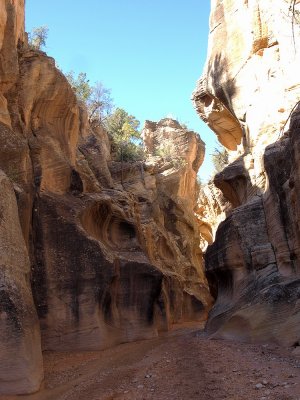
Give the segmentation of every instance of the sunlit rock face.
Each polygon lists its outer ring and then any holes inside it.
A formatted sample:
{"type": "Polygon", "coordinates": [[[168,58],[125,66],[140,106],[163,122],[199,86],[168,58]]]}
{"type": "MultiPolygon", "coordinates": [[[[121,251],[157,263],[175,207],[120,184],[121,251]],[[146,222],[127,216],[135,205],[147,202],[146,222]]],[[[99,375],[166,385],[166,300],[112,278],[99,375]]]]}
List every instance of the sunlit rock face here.
{"type": "MultiPolygon", "coordinates": [[[[195,205],[196,172],[203,158],[204,146],[196,134],[187,131],[171,119],[168,124],[176,124],[171,136],[160,138],[159,146],[164,146],[164,140],[173,146],[175,138],[181,137],[180,141],[174,144],[178,156],[175,162],[149,152],[146,162],[122,163],[110,160],[107,136],[102,129],[92,129],[86,124],[84,112],[79,112],[70,99],[62,116],[74,115],[61,121],[69,125],[65,132],[78,134],[78,141],[64,140],[68,147],[62,148],[57,142],[61,136],[57,136],[58,126],[52,131],[48,130],[49,108],[40,107],[38,120],[42,122],[35,137],[40,136],[34,156],[35,169],[38,173],[40,186],[34,202],[34,244],[33,292],[41,324],[43,349],[58,350],[86,350],[101,349],[118,343],[149,338],[158,335],[159,331],[166,330],[175,322],[205,319],[211,304],[211,298],[203,271],[202,254],[199,248],[199,235],[197,221],[190,206],[195,205]],[[60,168],[49,168],[49,158],[43,158],[44,148],[49,145],[58,162],[51,161],[60,168]],[[51,140],[44,140],[44,132],[51,136],[51,140]]],[[[63,105],[55,106],[60,97],[52,101],[53,111],[62,109],[63,105]]],[[[155,137],[160,125],[167,126],[165,121],[151,125],[158,128],[152,132],[155,137]]],[[[69,88],[66,84],[63,98],[67,98],[69,88]]],[[[60,77],[59,72],[53,67],[52,74],[60,77]]]]}
{"type": "Polygon", "coordinates": [[[10,126],[10,115],[7,108],[7,97],[12,86],[16,81],[18,75],[17,48],[18,44],[23,43],[25,34],[24,29],[24,0],[7,0],[1,1],[0,8],[0,121],[10,126]]]}
{"type": "Polygon", "coordinates": [[[285,0],[267,1],[250,0],[241,2],[232,0],[224,1],[213,0],[211,4],[210,27],[207,62],[202,76],[194,93],[194,99],[196,107],[202,118],[207,120],[209,125],[216,133],[221,143],[229,149],[234,150],[238,149],[241,154],[246,150],[255,146],[258,153],[258,145],[263,147],[276,140],[299,96],[300,90],[299,80],[297,74],[300,57],[297,47],[299,24],[293,20],[289,7],[291,2],[285,0]]]}
{"type": "Polygon", "coordinates": [[[198,221],[200,232],[200,247],[204,253],[207,248],[207,246],[213,243],[216,233],[216,231],[219,225],[226,217],[226,213],[230,208],[230,203],[226,199],[220,189],[218,189],[211,181],[209,183],[202,185],[198,196],[196,210],[196,214],[198,221]]]}
{"type": "Polygon", "coordinates": [[[220,142],[229,149],[231,162],[223,171],[215,176],[214,182],[231,204],[231,210],[218,229],[215,241],[206,251],[206,265],[207,275],[217,301],[209,316],[207,331],[216,336],[254,341],[272,340],[285,344],[292,345],[299,342],[300,311],[299,307],[300,285],[299,244],[299,196],[298,187],[300,183],[299,166],[299,111],[296,105],[300,98],[300,80],[297,72],[300,66],[299,43],[299,1],[295,6],[295,18],[289,8],[291,2],[283,0],[273,1],[212,1],[208,55],[205,69],[194,93],[194,103],[199,114],[215,132],[220,142]]]}
{"type": "Polygon", "coordinates": [[[204,156],[204,144],[196,134],[182,127],[177,121],[166,119],[157,123],[147,122],[144,131],[147,158],[145,162],[120,163],[113,160],[108,135],[102,128],[89,125],[86,110],[78,102],[65,77],[55,66],[54,60],[41,51],[34,51],[27,46],[24,31],[24,2],[6,0],[0,4],[0,108],[0,265],[0,394],[24,394],[38,390],[43,379],[42,350],[98,350],[119,343],[154,337],[175,323],[193,320],[201,321],[206,319],[212,300],[203,268],[203,259],[199,244],[199,225],[194,213],[197,195],[196,175],[204,156]]]}
{"type": "Polygon", "coordinates": [[[183,300],[188,303],[183,307],[191,317],[194,313],[193,308],[204,311],[199,316],[204,315],[211,303],[211,297],[207,290],[207,285],[203,270],[202,252],[200,248],[199,231],[199,224],[194,212],[197,206],[198,185],[196,181],[197,172],[204,159],[205,146],[197,134],[182,127],[178,122],[171,119],[164,119],[157,123],[146,121],[143,133],[147,157],[145,167],[145,174],[144,178],[148,192],[148,198],[152,204],[153,210],[153,229],[154,235],[150,242],[156,243],[158,251],[149,243],[147,247],[151,250],[151,259],[166,276],[166,287],[170,290],[173,286],[168,283],[170,278],[177,276],[176,280],[183,289],[183,300]],[[167,232],[161,238],[159,233],[167,232]]]}

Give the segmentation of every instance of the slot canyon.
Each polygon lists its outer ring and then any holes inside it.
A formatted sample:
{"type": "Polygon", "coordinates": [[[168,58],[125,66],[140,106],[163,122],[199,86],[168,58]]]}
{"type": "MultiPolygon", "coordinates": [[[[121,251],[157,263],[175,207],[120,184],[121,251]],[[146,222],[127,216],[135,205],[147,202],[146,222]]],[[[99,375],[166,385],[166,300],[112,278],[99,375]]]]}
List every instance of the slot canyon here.
{"type": "Polygon", "coordinates": [[[51,56],[29,45],[25,25],[25,0],[0,0],[0,391],[1,400],[162,399],[300,400],[300,84],[299,67],[300,1],[278,0],[212,0],[206,64],[191,96],[195,111],[230,154],[227,165],[207,183],[198,184],[197,175],[207,153],[201,136],[173,118],[145,122],[142,132],[144,159],[140,161],[118,161],[108,131],[89,119],[85,105],[78,100],[70,84],[51,56]],[[162,153],[168,146],[173,150],[171,156],[162,153]]]}

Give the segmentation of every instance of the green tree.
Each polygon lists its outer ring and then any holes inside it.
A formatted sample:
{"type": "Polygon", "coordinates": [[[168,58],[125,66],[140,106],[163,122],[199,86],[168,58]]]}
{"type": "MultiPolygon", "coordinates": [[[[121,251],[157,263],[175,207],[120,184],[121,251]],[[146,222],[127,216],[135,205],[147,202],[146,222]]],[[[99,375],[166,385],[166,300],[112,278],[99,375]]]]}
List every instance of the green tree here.
{"type": "Polygon", "coordinates": [[[79,100],[85,103],[88,101],[92,94],[92,87],[89,83],[89,81],[87,78],[87,74],[83,72],[80,72],[76,78],[74,71],[70,71],[65,75],[76,95],[79,100]]]}
{"type": "Polygon", "coordinates": [[[113,140],[117,144],[123,144],[132,143],[139,144],[141,137],[140,131],[138,130],[140,123],[134,116],[128,114],[125,110],[120,108],[116,108],[116,110],[106,119],[105,126],[109,134],[113,140]]]}
{"type": "Polygon", "coordinates": [[[87,102],[89,117],[90,122],[97,121],[102,125],[109,115],[111,114],[113,106],[113,101],[111,97],[111,90],[104,87],[102,83],[98,81],[92,88],[91,94],[87,102]]]}
{"type": "Polygon", "coordinates": [[[111,112],[113,106],[113,102],[111,96],[111,91],[105,87],[101,82],[97,82],[94,86],[90,85],[88,78],[86,73],[80,72],[76,77],[74,71],[71,71],[65,75],[79,100],[85,103],[88,113],[89,122],[98,124],[103,125],[104,121],[111,112]]]}
{"type": "Polygon", "coordinates": [[[123,161],[135,161],[143,159],[143,150],[141,144],[141,134],[139,130],[138,130],[140,123],[134,116],[130,115],[124,110],[118,107],[112,114],[108,116],[105,122],[105,127],[113,142],[113,144],[116,150],[116,156],[118,161],[121,161],[122,165],[121,170],[121,182],[123,185],[123,161]]]}
{"type": "Polygon", "coordinates": [[[36,28],[34,28],[30,33],[29,31],[28,38],[29,46],[36,50],[40,50],[44,47],[46,46],[46,41],[48,36],[48,32],[49,30],[47,26],[41,26],[36,28]]]}

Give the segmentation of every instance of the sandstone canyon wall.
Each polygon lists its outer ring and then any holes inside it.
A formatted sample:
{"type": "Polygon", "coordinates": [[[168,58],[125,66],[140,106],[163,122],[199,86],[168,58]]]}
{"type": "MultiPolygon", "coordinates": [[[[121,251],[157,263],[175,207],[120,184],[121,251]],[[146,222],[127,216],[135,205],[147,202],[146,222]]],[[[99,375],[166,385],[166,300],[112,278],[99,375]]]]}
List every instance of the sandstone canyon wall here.
{"type": "Polygon", "coordinates": [[[30,219],[33,189],[30,183],[32,179],[29,148],[21,126],[15,118],[16,100],[15,92],[19,75],[18,53],[17,48],[24,40],[24,2],[1,1],[0,10],[0,159],[0,185],[1,189],[0,206],[0,357],[0,393],[28,393],[38,389],[43,378],[40,332],[37,314],[34,304],[30,285],[29,232],[28,223],[30,219]],[[25,171],[18,176],[19,184],[14,192],[12,176],[17,177],[17,171],[25,171]],[[22,209],[28,208],[28,212],[18,212],[16,193],[19,193],[19,204],[23,204],[22,209]]]}
{"type": "Polygon", "coordinates": [[[216,134],[219,140],[230,152],[230,163],[214,179],[214,184],[231,204],[226,220],[220,224],[214,242],[206,251],[206,271],[216,302],[210,313],[206,330],[217,337],[238,338],[243,340],[258,341],[274,340],[287,345],[298,345],[300,337],[300,258],[299,212],[300,202],[299,191],[300,179],[299,130],[300,116],[298,103],[300,99],[299,2],[295,2],[294,16],[291,7],[292,2],[283,0],[259,1],[212,0],[211,7],[209,45],[206,67],[193,95],[195,107],[200,116],[216,134]]]}
{"type": "Polygon", "coordinates": [[[196,174],[204,156],[204,144],[195,133],[187,131],[175,121],[166,119],[156,123],[147,121],[144,132],[147,157],[146,162],[124,163],[114,161],[111,156],[108,136],[102,128],[89,126],[86,111],[78,102],[66,78],[55,66],[55,61],[42,52],[28,48],[24,31],[24,0],[4,0],[0,6],[0,183],[0,393],[28,393],[37,391],[43,379],[42,350],[86,350],[101,349],[118,343],[152,337],[176,322],[205,319],[212,302],[203,268],[202,253],[199,247],[199,224],[194,215],[196,204],[196,174]],[[161,150],[171,145],[176,151],[176,159],[172,160],[161,150]]]}

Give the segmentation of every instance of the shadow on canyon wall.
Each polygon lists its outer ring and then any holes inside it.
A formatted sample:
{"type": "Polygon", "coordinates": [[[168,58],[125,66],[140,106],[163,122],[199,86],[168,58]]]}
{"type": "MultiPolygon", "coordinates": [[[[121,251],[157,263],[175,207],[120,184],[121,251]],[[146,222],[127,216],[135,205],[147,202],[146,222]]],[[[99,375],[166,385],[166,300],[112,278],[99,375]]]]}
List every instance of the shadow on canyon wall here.
{"type": "Polygon", "coordinates": [[[262,191],[260,187],[252,183],[242,156],[228,166],[215,177],[215,183],[230,201],[233,207],[225,221],[220,224],[216,236],[215,242],[208,248],[205,256],[207,277],[216,302],[210,313],[206,329],[210,333],[221,337],[261,341],[273,340],[277,342],[292,345],[299,341],[300,310],[297,306],[300,297],[299,280],[300,233],[299,228],[300,202],[298,194],[300,189],[299,169],[300,149],[300,129],[299,106],[291,116],[289,134],[266,147],[263,157],[267,191],[262,191]]]}

